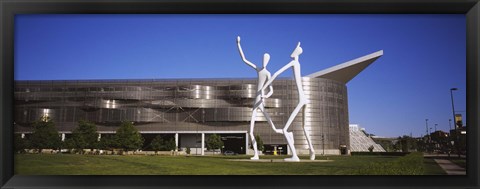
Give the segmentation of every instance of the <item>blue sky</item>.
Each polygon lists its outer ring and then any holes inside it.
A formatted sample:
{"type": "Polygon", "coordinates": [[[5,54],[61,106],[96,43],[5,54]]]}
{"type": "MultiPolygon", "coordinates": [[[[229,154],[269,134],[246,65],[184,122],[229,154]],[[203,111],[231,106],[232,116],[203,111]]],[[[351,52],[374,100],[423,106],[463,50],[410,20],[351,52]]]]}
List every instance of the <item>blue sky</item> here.
{"type": "MultiPolygon", "coordinates": [[[[456,111],[465,115],[466,107],[466,37],[465,15],[307,15],[102,15],[16,15],[15,20],[15,80],[22,80],[126,79],[181,78],[255,78],[257,74],[242,62],[238,53],[235,41],[238,34],[242,37],[242,46],[248,59],[258,65],[262,62],[262,54],[267,52],[272,56],[268,68],[273,73],[289,61],[289,56],[299,40],[305,52],[301,55],[302,75],[306,75],[383,49],[385,54],[347,84],[350,122],[366,128],[367,132],[382,136],[393,136],[407,135],[420,136],[425,134],[425,119],[429,119],[429,128],[438,123],[437,130],[449,130],[448,119],[453,119],[449,88],[459,88],[454,94],[456,111]]],[[[291,72],[285,72],[282,77],[291,77],[291,72]]]]}

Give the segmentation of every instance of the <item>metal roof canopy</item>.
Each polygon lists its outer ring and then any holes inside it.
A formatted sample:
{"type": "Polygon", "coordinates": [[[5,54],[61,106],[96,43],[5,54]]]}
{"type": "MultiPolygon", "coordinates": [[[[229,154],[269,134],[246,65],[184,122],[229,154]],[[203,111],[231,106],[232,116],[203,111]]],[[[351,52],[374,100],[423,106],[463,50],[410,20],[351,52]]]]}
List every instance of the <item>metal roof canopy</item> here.
{"type": "Polygon", "coordinates": [[[342,82],[347,83],[367,67],[381,56],[383,55],[383,49],[374,53],[343,63],[323,70],[316,72],[306,76],[312,78],[323,78],[330,79],[342,82]]]}

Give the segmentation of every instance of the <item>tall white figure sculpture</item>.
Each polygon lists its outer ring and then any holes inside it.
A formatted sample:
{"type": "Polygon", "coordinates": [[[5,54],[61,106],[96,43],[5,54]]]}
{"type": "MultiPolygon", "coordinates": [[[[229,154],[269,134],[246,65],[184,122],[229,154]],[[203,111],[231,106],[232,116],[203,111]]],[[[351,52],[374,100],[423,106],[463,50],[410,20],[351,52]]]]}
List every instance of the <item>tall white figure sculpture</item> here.
{"type": "Polygon", "coordinates": [[[305,95],[303,90],[302,83],[301,70],[299,60],[299,55],[302,54],[303,50],[300,46],[300,41],[297,46],[291,55],[291,57],[293,60],[277,71],[268,81],[265,85],[263,89],[267,86],[271,85],[274,79],[289,68],[292,67],[293,72],[298,94],[299,99],[298,103],[296,107],[291,114],[282,132],[284,135],[291,150],[292,154],[292,158],[286,158],[285,161],[299,161],[294,144],[293,132],[288,132],[288,129],[299,112],[302,107],[302,112],[303,118],[302,123],[302,127],[307,140],[308,146],[309,144],[310,159],[313,160],[315,159],[315,153],[310,138],[308,131],[305,128],[305,113],[306,105],[308,104],[308,100],[305,95]]]}
{"type": "Polygon", "coordinates": [[[246,59],[240,44],[240,38],[238,35],[237,40],[237,44],[240,55],[243,61],[249,66],[253,68],[257,72],[258,78],[256,95],[252,111],[252,114],[250,124],[250,129],[249,133],[252,143],[254,150],[254,156],[250,158],[253,160],[259,160],[259,155],[257,145],[254,134],[255,119],[256,119],[258,109],[263,113],[266,119],[274,131],[281,134],[283,130],[279,129],[276,129],[269,115],[264,108],[264,98],[267,98],[271,96],[273,92],[273,87],[270,85],[264,85],[267,80],[271,77],[271,73],[266,69],[266,67],[270,59],[270,55],[267,53],[264,54],[263,61],[263,67],[257,68],[255,64],[252,63],[246,59]],[[265,96],[265,88],[269,86],[269,91],[265,96]]]}

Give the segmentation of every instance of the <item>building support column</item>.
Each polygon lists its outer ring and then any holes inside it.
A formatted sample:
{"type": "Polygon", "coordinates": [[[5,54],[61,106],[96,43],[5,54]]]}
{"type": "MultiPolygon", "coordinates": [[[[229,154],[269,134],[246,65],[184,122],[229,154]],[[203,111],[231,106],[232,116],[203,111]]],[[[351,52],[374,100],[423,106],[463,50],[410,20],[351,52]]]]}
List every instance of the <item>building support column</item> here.
{"type": "Polygon", "coordinates": [[[175,133],[175,151],[178,151],[178,133],[175,133]]]}
{"type": "Polygon", "coordinates": [[[249,155],[249,144],[248,146],[249,142],[249,136],[247,131],[245,134],[245,154],[248,155],[249,155]]]}
{"type": "Polygon", "coordinates": [[[102,140],[101,139],[101,134],[99,132],[97,140],[98,141],[102,140]]]}
{"type": "Polygon", "coordinates": [[[201,136],[201,153],[202,157],[204,154],[205,148],[204,150],[205,142],[205,133],[202,133],[201,136]]]}

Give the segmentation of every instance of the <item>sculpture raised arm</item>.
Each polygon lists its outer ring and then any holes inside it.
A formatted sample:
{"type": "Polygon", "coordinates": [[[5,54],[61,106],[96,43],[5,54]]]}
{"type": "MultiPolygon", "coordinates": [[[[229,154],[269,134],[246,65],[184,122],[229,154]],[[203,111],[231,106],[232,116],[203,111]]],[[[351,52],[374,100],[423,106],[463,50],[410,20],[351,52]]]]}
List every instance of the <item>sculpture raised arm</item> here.
{"type": "Polygon", "coordinates": [[[257,70],[257,67],[252,63],[246,59],[240,44],[240,36],[237,36],[237,46],[241,57],[244,62],[248,65],[256,70],[257,70]]]}
{"type": "Polygon", "coordinates": [[[267,80],[267,83],[263,86],[262,90],[266,89],[267,86],[271,86],[272,83],[278,76],[289,68],[292,67],[293,63],[293,61],[290,62],[277,71],[271,78],[267,80]]]}

